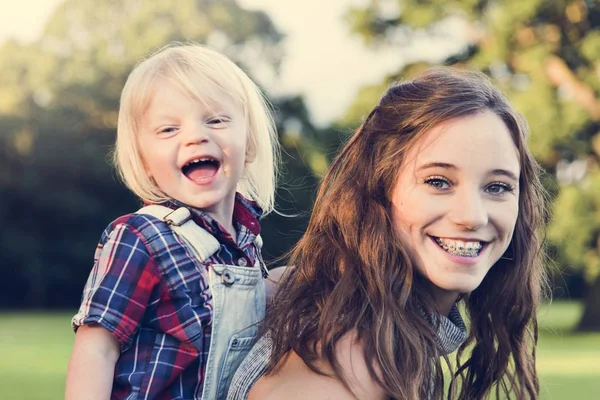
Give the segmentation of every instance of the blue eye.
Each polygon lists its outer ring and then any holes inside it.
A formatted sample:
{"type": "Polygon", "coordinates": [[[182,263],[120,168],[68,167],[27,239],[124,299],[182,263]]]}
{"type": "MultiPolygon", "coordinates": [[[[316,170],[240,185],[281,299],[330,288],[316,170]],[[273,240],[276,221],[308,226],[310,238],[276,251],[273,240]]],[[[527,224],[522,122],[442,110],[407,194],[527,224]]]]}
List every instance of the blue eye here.
{"type": "Polygon", "coordinates": [[[435,189],[444,191],[450,189],[450,186],[451,182],[447,179],[441,176],[432,176],[432,177],[425,178],[424,183],[430,186],[435,189]]]}
{"type": "Polygon", "coordinates": [[[489,184],[485,189],[486,192],[491,194],[494,195],[503,195],[507,193],[513,193],[515,189],[513,185],[502,182],[496,182],[489,184]]]}

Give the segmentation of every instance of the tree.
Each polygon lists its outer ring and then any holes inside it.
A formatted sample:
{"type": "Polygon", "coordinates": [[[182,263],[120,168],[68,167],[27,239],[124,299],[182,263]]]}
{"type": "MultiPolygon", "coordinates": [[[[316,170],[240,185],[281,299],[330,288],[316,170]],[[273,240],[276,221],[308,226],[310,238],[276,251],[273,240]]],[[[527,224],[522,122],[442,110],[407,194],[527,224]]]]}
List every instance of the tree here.
{"type": "MultiPolygon", "coordinates": [[[[109,154],[114,142],[119,95],[128,74],[140,58],[172,41],[206,43],[228,55],[248,72],[274,74],[282,56],[281,35],[265,13],[243,9],[234,0],[179,0],[175,8],[172,3],[131,0],[66,0],[56,11],[46,26],[44,36],[37,42],[27,46],[8,41],[0,47],[0,68],[3,74],[0,90],[0,222],[3,227],[0,234],[0,271],[6,278],[0,284],[0,304],[10,307],[76,307],[83,285],[92,265],[94,248],[104,227],[117,216],[134,211],[140,204],[118,181],[109,163],[109,154]]],[[[301,231],[306,221],[306,209],[299,209],[302,218],[285,218],[276,215],[264,220],[265,252],[274,256],[282,255],[294,240],[294,235],[283,238],[276,231],[301,231]]],[[[278,99],[280,124],[291,117],[303,121],[299,135],[311,135],[312,126],[301,98],[289,99],[278,99]]],[[[290,147],[285,155],[288,178],[292,181],[303,175],[314,182],[311,172],[304,165],[296,147],[290,147]]],[[[310,190],[300,189],[291,192],[308,209],[312,194],[310,190]]],[[[287,209],[292,200],[284,188],[278,199],[287,209]]]]}
{"type": "Polygon", "coordinates": [[[509,0],[503,1],[481,0],[371,0],[366,7],[350,9],[347,16],[352,32],[360,36],[368,46],[391,49],[403,48],[410,62],[377,87],[365,88],[341,123],[353,124],[374,105],[384,86],[392,80],[408,76],[432,63],[458,64],[480,69],[490,75],[529,122],[531,130],[530,146],[535,156],[549,173],[544,180],[555,198],[553,217],[548,226],[548,237],[556,247],[558,260],[572,269],[582,271],[588,284],[583,317],[579,324],[579,330],[600,330],[600,193],[597,185],[600,181],[599,159],[600,155],[600,2],[596,0],[509,0]],[[449,47],[456,32],[462,32],[461,45],[436,59],[420,51],[436,41],[445,40],[449,47]]]}

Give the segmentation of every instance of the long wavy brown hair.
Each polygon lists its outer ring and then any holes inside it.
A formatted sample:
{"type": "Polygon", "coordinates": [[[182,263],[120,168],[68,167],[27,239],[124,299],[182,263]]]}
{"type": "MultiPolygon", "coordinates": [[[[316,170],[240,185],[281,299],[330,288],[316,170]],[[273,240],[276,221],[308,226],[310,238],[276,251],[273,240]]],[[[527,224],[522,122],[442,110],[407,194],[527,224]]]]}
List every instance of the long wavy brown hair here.
{"type": "Polygon", "coordinates": [[[325,361],[341,381],[348,386],[335,354],[336,342],[351,331],[361,340],[371,377],[394,399],[443,398],[445,389],[442,367],[444,359],[452,371],[448,397],[462,399],[484,399],[494,390],[501,398],[538,399],[539,387],[535,364],[537,329],[536,311],[544,293],[545,281],[541,233],[545,216],[540,169],[527,148],[525,121],[482,73],[450,68],[434,68],[412,80],[392,85],[334,160],[320,187],[307,231],[291,253],[288,269],[273,300],[264,325],[270,333],[274,346],[267,373],[274,372],[291,349],[295,351],[314,372],[325,373],[319,366],[325,361]],[[470,324],[469,337],[459,349],[455,368],[441,353],[436,340],[436,329],[422,314],[437,315],[429,283],[418,271],[408,243],[402,243],[392,220],[392,193],[406,152],[436,125],[448,120],[487,111],[492,111],[502,119],[510,131],[520,159],[520,177],[519,214],[508,253],[493,266],[479,287],[461,298],[470,324]]]}

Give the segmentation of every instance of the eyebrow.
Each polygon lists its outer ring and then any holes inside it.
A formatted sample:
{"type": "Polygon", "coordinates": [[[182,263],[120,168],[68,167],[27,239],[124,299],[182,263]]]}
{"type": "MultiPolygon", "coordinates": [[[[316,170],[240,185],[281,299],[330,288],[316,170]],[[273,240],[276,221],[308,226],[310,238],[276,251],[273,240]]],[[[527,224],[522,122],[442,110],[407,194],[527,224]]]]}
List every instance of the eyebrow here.
{"type": "Polygon", "coordinates": [[[520,180],[519,179],[516,174],[508,170],[502,169],[495,169],[491,171],[492,176],[493,175],[500,175],[505,176],[513,180],[518,182],[520,180]]]}
{"type": "Polygon", "coordinates": [[[423,165],[418,168],[418,171],[424,170],[432,168],[438,168],[453,169],[457,169],[457,167],[452,164],[446,163],[436,162],[432,162],[423,165]]]}
{"type": "MultiPolygon", "coordinates": [[[[418,172],[419,171],[425,170],[433,168],[441,168],[455,170],[459,169],[455,165],[447,163],[439,162],[432,162],[423,165],[418,168],[418,172]]],[[[490,171],[490,175],[499,175],[504,176],[515,181],[520,181],[516,174],[511,171],[504,169],[495,169],[490,171]]]]}

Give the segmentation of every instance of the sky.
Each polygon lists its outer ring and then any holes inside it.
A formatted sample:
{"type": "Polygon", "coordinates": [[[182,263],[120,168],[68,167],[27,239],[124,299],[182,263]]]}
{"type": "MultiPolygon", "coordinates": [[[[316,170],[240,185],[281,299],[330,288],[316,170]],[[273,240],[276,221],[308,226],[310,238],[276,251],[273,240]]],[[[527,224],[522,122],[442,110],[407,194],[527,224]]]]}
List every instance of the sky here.
{"type": "MultiPolygon", "coordinates": [[[[261,9],[266,11],[280,31],[286,35],[285,44],[286,54],[277,81],[263,83],[271,94],[303,94],[314,122],[322,126],[342,116],[360,88],[365,85],[378,83],[386,74],[396,71],[405,59],[402,50],[373,51],[366,48],[359,37],[351,35],[343,19],[344,14],[351,5],[364,5],[368,0],[306,0],[294,2],[279,0],[237,0],[241,5],[249,9],[261,9]]],[[[0,0],[0,42],[12,37],[23,42],[34,41],[41,36],[45,23],[61,0],[0,0]]],[[[426,45],[428,54],[437,54],[456,40],[426,45]]]]}

